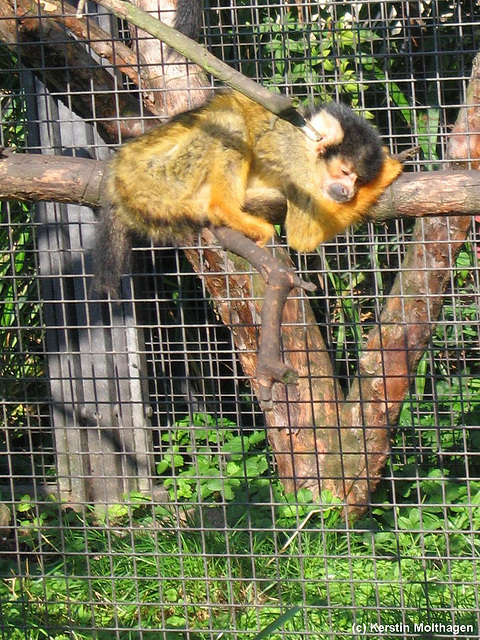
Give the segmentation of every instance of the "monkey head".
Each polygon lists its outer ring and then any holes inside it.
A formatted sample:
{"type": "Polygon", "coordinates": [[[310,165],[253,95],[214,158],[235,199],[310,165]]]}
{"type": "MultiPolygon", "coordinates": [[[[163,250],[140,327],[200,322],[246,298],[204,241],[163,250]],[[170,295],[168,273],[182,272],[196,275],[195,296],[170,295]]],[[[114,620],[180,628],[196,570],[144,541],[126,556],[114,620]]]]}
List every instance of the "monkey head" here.
{"type": "Polygon", "coordinates": [[[358,116],[345,105],[332,102],[322,106],[320,111],[311,113],[308,119],[314,127],[320,132],[321,138],[317,146],[318,161],[321,165],[323,174],[322,187],[323,196],[337,203],[345,203],[351,201],[355,196],[360,186],[369,182],[377,176],[382,168],[385,156],[380,138],[376,130],[362,118],[358,116]]]}

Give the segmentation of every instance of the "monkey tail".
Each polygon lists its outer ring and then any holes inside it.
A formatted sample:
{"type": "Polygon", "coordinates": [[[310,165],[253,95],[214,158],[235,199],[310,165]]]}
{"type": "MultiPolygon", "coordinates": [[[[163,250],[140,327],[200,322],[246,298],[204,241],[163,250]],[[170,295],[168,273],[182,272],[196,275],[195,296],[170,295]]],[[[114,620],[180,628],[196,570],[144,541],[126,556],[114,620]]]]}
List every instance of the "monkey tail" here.
{"type": "Polygon", "coordinates": [[[131,234],[129,230],[122,222],[115,208],[110,204],[106,204],[101,208],[97,228],[96,245],[94,251],[95,268],[94,287],[95,292],[109,295],[115,298],[118,297],[118,289],[121,277],[129,267],[131,251],[131,234]]]}
{"type": "Polygon", "coordinates": [[[176,11],[174,26],[178,31],[192,39],[197,40],[201,29],[202,23],[203,2],[200,0],[177,0],[176,11]]]}
{"type": "MultiPolygon", "coordinates": [[[[203,8],[203,4],[202,0],[177,0],[175,18],[173,26],[176,30],[194,40],[198,41],[199,36],[202,25],[203,8]]],[[[170,47],[166,47],[166,52],[170,63],[180,60],[184,60],[183,56],[170,47]]]]}

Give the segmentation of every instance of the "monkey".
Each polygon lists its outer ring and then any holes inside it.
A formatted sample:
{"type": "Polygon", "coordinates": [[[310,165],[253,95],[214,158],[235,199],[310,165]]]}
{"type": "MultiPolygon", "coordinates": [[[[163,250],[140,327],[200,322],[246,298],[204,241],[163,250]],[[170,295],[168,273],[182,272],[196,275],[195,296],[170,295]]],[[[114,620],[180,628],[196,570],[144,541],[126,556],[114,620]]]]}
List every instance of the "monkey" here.
{"type": "Polygon", "coordinates": [[[96,253],[96,289],[115,294],[120,277],[126,269],[132,236],[138,234],[159,243],[177,245],[190,240],[194,233],[206,226],[226,226],[237,230],[263,246],[273,236],[274,228],[265,212],[281,198],[286,200],[285,230],[288,244],[295,250],[309,252],[362,218],[383,192],[402,172],[402,163],[387,154],[375,129],[345,105],[331,101],[304,115],[318,135],[317,140],[310,139],[297,127],[273,115],[265,108],[239,92],[222,89],[203,106],[177,115],[168,122],[123,145],[110,162],[106,182],[106,200],[100,214],[96,253]]]}

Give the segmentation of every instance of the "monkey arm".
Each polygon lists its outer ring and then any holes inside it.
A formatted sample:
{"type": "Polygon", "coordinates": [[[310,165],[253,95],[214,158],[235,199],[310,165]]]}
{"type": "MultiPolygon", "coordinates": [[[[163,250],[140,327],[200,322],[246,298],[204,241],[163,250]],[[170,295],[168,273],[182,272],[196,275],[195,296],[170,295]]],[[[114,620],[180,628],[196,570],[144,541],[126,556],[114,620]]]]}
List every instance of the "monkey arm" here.
{"type": "Polygon", "coordinates": [[[260,217],[273,224],[282,224],[285,220],[287,209],[287,201],[285,195],[279,190],[272,188],[249,188],[246,192],[245,201],[243,205],[243,210],[247,212],[260,217]]]}

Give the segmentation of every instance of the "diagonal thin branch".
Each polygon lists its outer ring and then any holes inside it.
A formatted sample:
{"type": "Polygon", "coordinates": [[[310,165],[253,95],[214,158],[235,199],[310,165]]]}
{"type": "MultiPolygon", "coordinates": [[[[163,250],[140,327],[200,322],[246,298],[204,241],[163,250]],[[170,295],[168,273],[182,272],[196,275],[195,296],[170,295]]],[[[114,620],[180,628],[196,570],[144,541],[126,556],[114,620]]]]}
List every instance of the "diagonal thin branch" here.
{"type": "Polygon", "coordinates": [[[294,109],[292,98],[271,92],[217,58],[204,47],[151,15],[139,7],[125,0],[99,0],[98,4],[109,10],[118,17],[124,19],[165,43],[182,55],[194,62],[207,72],[232,88],[236,89],[263,106],[279,117],[287,120],[303,129],[307,135],[315,136],[315,132],[305,120],[301,114],[294,109]]]}

